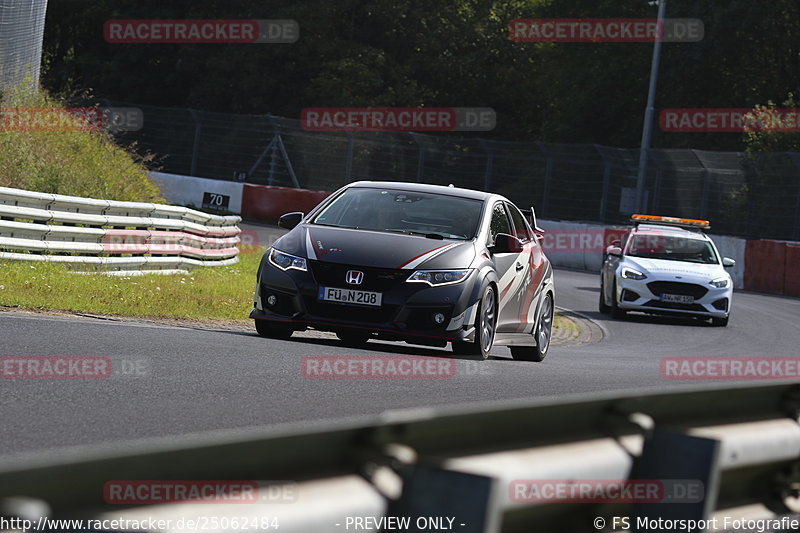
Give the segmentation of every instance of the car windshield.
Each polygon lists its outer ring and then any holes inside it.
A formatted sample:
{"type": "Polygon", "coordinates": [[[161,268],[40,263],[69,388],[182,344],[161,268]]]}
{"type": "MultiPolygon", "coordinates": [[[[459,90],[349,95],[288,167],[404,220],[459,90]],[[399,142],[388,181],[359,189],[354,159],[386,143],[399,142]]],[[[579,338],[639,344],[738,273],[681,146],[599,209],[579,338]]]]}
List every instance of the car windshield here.
{"type": "Polygon", "coordinates": [[[628,248],[627,255],[633,257],[687,262],[705,264],[715,264],[719,262],[716,254],[710,242],[700,239],[658,234],[642,234],[634,236],[628,248]]]}
{"type": "Polygon", "coordinates": [[[483,202],[477,200],[447,195],[386,189],[362,188],[350,188],[340,195],[313,218],[312,224],[378,231],[426,235],[452,239],[468,240],[474,238],[480,218],[483,202]]]}

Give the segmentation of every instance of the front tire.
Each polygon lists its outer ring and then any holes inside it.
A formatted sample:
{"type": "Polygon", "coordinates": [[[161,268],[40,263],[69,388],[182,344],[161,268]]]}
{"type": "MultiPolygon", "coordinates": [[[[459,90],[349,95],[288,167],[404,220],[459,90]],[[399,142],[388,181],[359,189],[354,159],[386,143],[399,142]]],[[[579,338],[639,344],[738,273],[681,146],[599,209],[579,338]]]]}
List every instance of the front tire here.
{"type": "Polygon", "coordinates": [[[600,290],[599,303],[598,308],[600,313],[604,314],[608,314],[612,308],[606,304],[605,299],[605,291],[604,284],[601,280],[600,290]]]}
{"type": "Polygon", "coordinates": [[[471,343],[460,341],[456,341],[452,342],[452,349],[454,354],[459,355],[473,356],[481,360],[487,359],[491,350],[494,340],[496,330],[497,316],[496,292],[492,285],[487,285],[483,292],[478,308],[475,326],[475,341],[471,343]]]}
{"type": "Polygon", "coordinates": [[[511,346],[510,349],[512,356],[515,360],[520,360],[540,362],[544,360],[549,350],[554,316],[554,306],[552,294],[548,293],[545,298],[541,315],[537,324],[534,334],[536,338],[536,346],[511,346]]]}
{"type": "Polygon", "coordinates": [[[616,280],[613,286],[611,302],[611,314],[612,318],[620,320],[625,318],[627,314],[625,310],[619,308],[617,298],[617,291],[616,280]]]}
{"type": "Polygon", "coordinates": [[[256,319],[254,320],[257,333],[262,337],[278,339],[289,339],[293,333],[292,329],[282,325],[273,323],[269,321],[256,319]]]}

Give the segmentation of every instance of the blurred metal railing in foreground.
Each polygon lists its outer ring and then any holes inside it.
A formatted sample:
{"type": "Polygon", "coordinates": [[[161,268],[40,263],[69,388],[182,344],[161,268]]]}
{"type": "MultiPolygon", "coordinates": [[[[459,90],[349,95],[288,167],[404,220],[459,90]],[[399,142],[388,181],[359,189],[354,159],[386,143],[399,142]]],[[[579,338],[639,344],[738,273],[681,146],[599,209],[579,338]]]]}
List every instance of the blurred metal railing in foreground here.
{"type": "Polygon", "coordinates": [[[201,266],[223,266],[238,263],[240,231],[237,225],[241,218],[237,216],[217,216],[183,207],[146,203],[112,201],[68,196],[0,187],[0,259],[49,262],[69,265],[78,270],[96,270],[119,275],[132,275],[151,272],[174,273],[201,266]]]}
{"type": "MultiPolygon", "coordinates": [[[[774,517],[792,511],[800,464],[799,385],[794,383],[756,387],[685,389],[675,392],[611,394],[532,401],[514,401],[477,406],[390,411],[376,417],[299,426],[229,431],[49,452],[0,459],[0,507],[7,515],[107,519],[142,520],[172,520],[166,531],[179,531],[178,522],[216,516],[219,525],[237,518],[274,517],[281,531],[326,533],[353,530],[353,517],[434,516],[454,518],[453,530],[466,532],[555,531],[576,532],[612,529],[614,517],[630,517],[635,526],[637,517],[695,520],[729,517],[774,517]],[[532,482],[552,480],[622,480],[649,479],[668,485],[687,481],[700,491],[678,503],[565,503],[557,498],[520,498],[513,487],[521,480],[532,482]],[[108,483],[124,480],[257,480],[264,494],[284,495],[247,504],[182,502],[117,505],[109,500],[108,483]],[[607,526],[597,527],[599,516],[607,526]]],[[[232,530],[220,525],[204,531],[232,530]]]]}

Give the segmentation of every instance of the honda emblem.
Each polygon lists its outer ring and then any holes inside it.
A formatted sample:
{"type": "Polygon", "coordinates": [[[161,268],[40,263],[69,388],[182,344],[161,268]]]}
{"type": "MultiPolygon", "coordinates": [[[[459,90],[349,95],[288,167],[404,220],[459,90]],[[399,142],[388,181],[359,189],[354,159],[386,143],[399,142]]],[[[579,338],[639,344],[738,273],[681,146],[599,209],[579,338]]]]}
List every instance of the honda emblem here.
{"type": "Polygon", "coordinates": [[[364,278],[364,273],[361,271],[353,270],[349,270],[346,274],[346,282],[349,284],[360,285],[364,278]]]}

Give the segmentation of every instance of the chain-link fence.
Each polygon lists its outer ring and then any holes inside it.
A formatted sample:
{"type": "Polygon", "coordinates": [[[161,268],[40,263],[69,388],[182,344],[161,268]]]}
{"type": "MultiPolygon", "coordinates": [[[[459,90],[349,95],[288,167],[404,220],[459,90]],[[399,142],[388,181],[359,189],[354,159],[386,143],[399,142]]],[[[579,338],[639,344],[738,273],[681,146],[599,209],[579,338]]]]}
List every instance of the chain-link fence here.
{"type": "Polygon", "coordinates": [[[47,0],[0,0],[0,89],[20,86],[24,80],[29,79],[33,86],[37,85],[39,80],[43,37],[47,0]]]}
{"type": "MultiPolygon", "coordinates": [[[[124,134],[120,140],[138,143],[138,148],[159,155],[162,171],[195,176],[328,191],[355,180],[397,180],[454,185],[504,194],[520,206],[534,206],[541,218],[624,223],[635,208],[638,150],[613,148],[599,145],[493,141],[474,138],[390,132],[305,132],[296,120],[266,115],[235,115],[139,105],[144,115],[144,129],[124,134]]],[[[685,149],[652,149],[646,182],[648,213],[711,220],[714,232],[741,236],[800,240],[800,153],[749,154],[734,152],[713,152],[685,149]]],[[[135,104],[104,101],[106,105],[131,106],[135,104]]]]}

